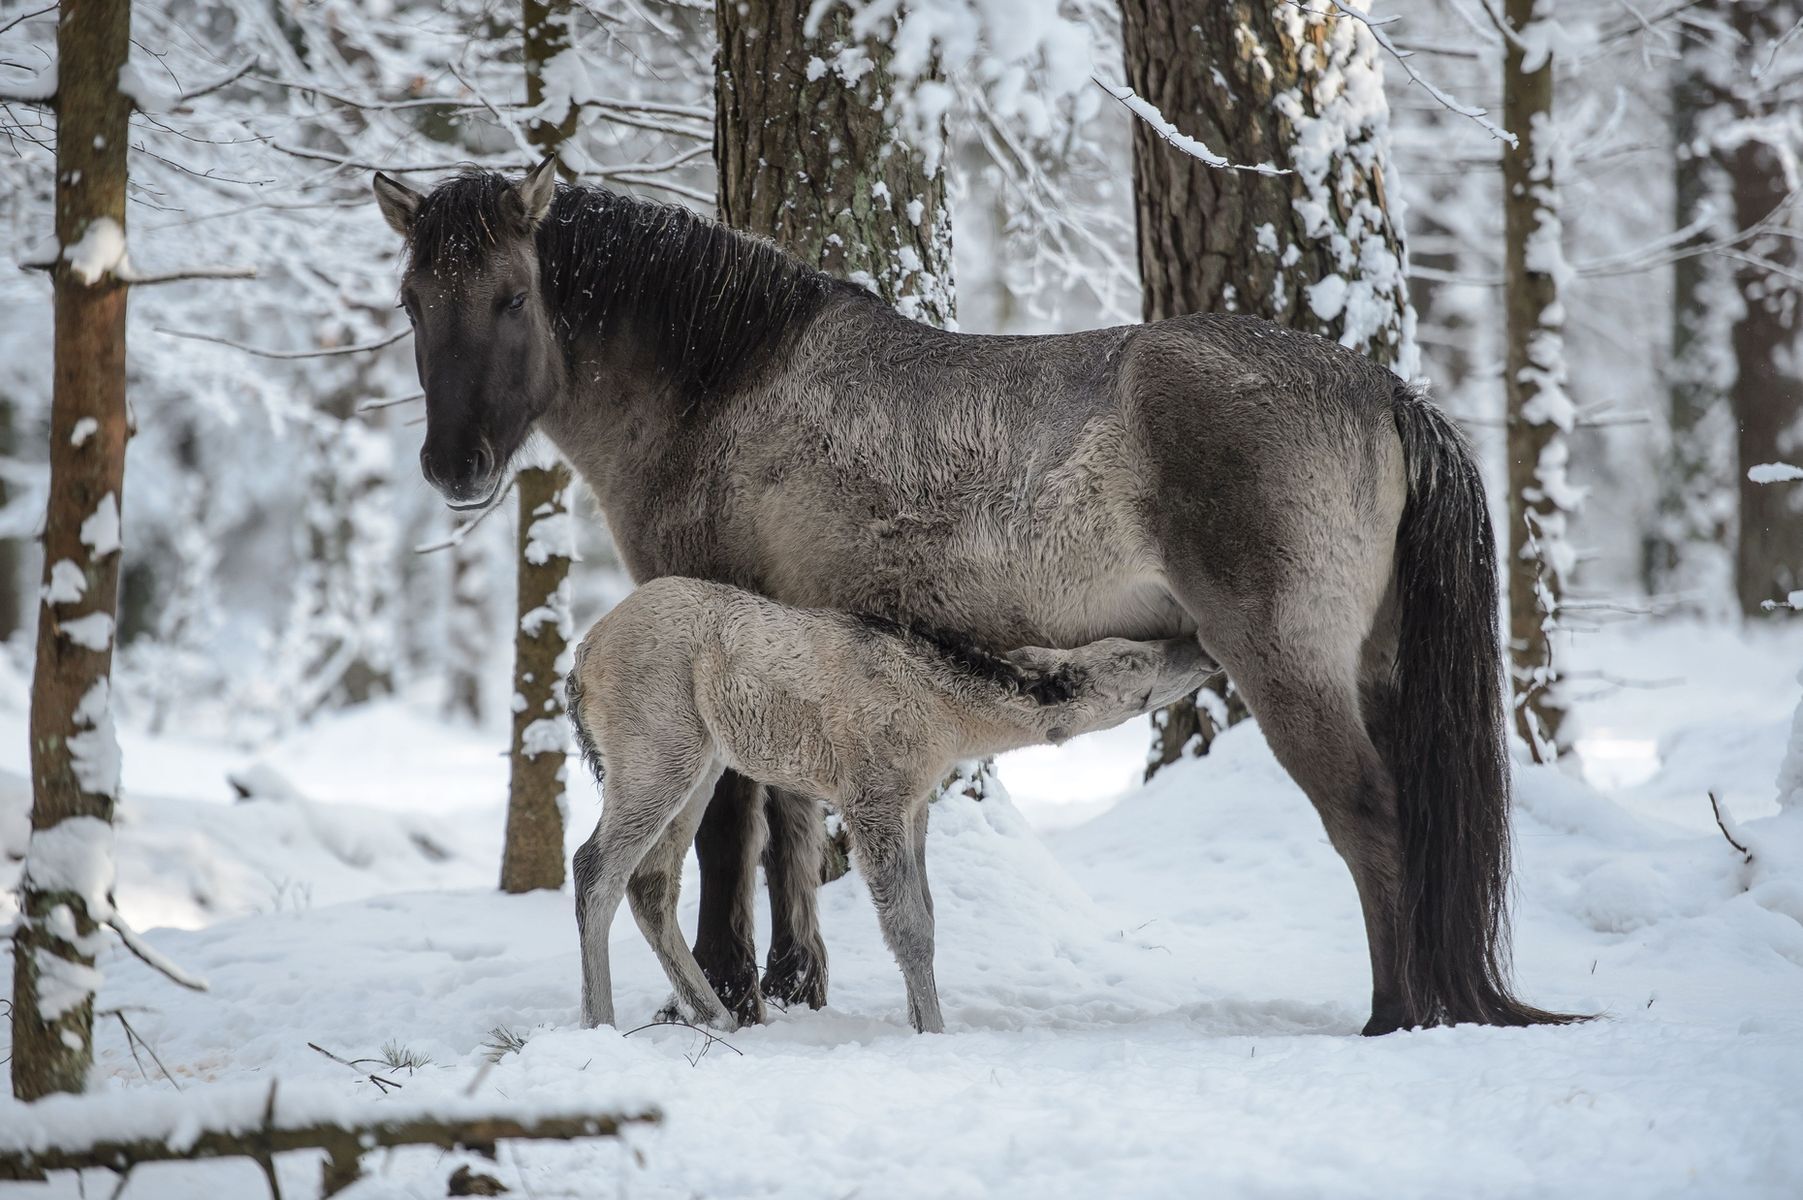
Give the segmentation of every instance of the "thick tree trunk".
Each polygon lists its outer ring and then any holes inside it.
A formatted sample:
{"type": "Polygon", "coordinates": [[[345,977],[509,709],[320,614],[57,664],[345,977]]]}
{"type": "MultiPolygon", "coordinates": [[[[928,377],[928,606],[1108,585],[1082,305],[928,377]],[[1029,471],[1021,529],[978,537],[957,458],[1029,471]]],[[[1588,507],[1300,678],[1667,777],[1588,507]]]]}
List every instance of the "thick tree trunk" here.
{"type": "Polygon", "coordinates": [[[716,6],[717,32],[715,150],[720,218],[729,225],[770,237],[803,261],[865,284],[909,316],[945,327],[954,322],[951,241],[941,146],[911,146],[898,136],[886,113],[891,95],[888,48],[876,41],[855,42],[848,33],[849,13],[840,5],[828,10],[813,38],[804,29],[810,6],[803,0],[722,0],[716,6]]]}
{"type": "MultiPolygon", "coordinates": [[[[1540,762],[1557,758],[1566,706],[1552,638],[1573,553],[1566,539],[1568,517],[1579,497],[1565,478],[1574,411],[1566,392],[1560,291],[1564,278],[1552,121],[1554,67],[1550,53],[1530,55],[1513,36],[1504,53],[1504,124],[1519,140],[1514,147],[1504,146],[1505,273],[1507,438],[1509,466],[1509,565],[1510,632],[1516,725],[1540,762]]],[[[1526,30],[1537,17],[1549,17],[1553,0],[1506,0],[1506,20],[1514,31],[1526,30]]]]}
{"type": "MultiPolygon", "coordinates": [[[[1406,373],[1413,372],[1412,319],[1404,278],[1402,245],[1387,208],[1387,111],[1364,98],[1382,92],[1376,46],[1366,28],[1349,18],[1278,0],[1123,0],[1124,65],[1129,86],[1180,131],[1237,163],[1269,163],[1291,174],[1269,175],[1214,168],[1172,146],[1146,121],[1133,121],[1134,183],[1144,315],[1148,322],[1196,312],[1246,313],[1333,338],[1406,373]]],[[[1236,691],[1226,690],[1172,706],[1159,715],[1146,776],[1184,755],[1204,754],[1221,727],[1246,715],[1236,691]]]]}
{"type": "Polygon", "coordinates": [[[93,996],[100,977],[93,965],[112,889],[112,825],[118,785],[118,756],[110,718],[109,685],[120,555],[120,513],[128,422],[125,397],[126,284],[113,273],[123,259],[129,103],[118,82],[129,50],[130,9],[123,0],[63,0],[58,30],[58,118],[55,230],[63,252],[55,267],[54,385],[50,437],[50,492],[44,537],[44,602],[39,621],[30,722],[33,787],[32,831],[22,885],[22,913],[14,935],[12,1084],[21,1099],[83,1090],[92,1059],[93,996]]]}
{"type": "Polygon", "coordinates": [[[1795,215],[1793,187],[1797,145],[1770,97],[1780,81],[1772,80],[1756,91],[1748,84],[1776,53],[1774,47],[1803,17],[1800,0],[1743,0],[1731,7],[1739,61],[1730,81],[1734,124],[1720,151],[1728,177],[1737,228],[1745,230],[1770,220],[1779,226],[1746,242],[1735,280],[1744,308],[1731,333],[1736,377],[1728,395],[1736,423],[1740,518],[1735,560],[1735,586],[1741,610],[1750,617],[1763,613],[1765,603],[1803,588],[1803,496],[1797,488],[1762,486],[1747,479],[1748,469],[1765,463],[1803,461],[1803,286],[1797,282],[1803,269],[1803,223],[1795,215]]]}
{"type": "MultiPolygon", "coordinates": [[[[558,463],[521,469],[514,482],[519,504],[513,724],[510,758],[510,786],[501,878],[501,889],[510,892],[560,888],[565,878],[563,835],[567,734],[563,682],[571,619],[568,575],[574,552],[569,514],[572,479],[568,466],[558,463]]],[[[571,0],[524,0],[522,12],[528,104],[543,103],[545,66],[571,46],[571,0]]],[[[534,119],[527,132],[535,147],[554,155],[575,133],[578,113],[572,104],[561,114],[545,113],[534,119]]]]}

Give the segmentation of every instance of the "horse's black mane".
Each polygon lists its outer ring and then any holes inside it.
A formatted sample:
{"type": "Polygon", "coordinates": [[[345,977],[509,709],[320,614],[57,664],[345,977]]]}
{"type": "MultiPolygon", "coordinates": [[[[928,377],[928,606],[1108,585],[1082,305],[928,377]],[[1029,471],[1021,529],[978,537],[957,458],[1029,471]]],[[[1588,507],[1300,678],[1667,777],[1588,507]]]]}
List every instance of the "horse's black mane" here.
{"type": "MultiPolygon", "coordinates": [[[[860,295],[854,286],[810,268],[766,240],[734,230],[675,205],[657,203],[595,187],[558,184],[551,210],[535,231],[542,286],[567,349],[581,333],[597,332],[610,339],[629,334],[686,394],[712,395],[739,383],[817,313],[836,290],[860,295]]],[[[515,218],[507,209],[510,182],[497,173],[470,171],[441,183],[422,201],[409,234],[411,271],[473,259],[496,243],[515,218]]]]}
{"type": "Polygon", "coordinates": [[[967,636],[917,622],[904,623],[882,615],[855,613],[851,619],[885,635],[902,637],[920,643],[956,671],[971,675],[1042,705],[1055,705],[1075,700],[1085,681],[1083,673],[1065,662],[1050,672],[1029,670],[1010,659],[982,648],[967,636]]]}

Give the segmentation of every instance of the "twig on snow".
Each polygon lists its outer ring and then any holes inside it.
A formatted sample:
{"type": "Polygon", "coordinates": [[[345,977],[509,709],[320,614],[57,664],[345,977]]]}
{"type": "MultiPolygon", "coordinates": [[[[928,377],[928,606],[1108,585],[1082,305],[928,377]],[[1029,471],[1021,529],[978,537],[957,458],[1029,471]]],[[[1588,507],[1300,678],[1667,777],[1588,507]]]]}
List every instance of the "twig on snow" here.
{"type": "Polygon", "coordinates": [[[1724,837],[1735,850],[1742,854],[1744,864],[1751,864],[1753,860],[1753,853],[1748,847],[1736,838],[1730,828],[1733,823],[1732,813],[1725,813],[1724,807],[1713,789],[1708,794],[1717,825],[1724,837]]]}

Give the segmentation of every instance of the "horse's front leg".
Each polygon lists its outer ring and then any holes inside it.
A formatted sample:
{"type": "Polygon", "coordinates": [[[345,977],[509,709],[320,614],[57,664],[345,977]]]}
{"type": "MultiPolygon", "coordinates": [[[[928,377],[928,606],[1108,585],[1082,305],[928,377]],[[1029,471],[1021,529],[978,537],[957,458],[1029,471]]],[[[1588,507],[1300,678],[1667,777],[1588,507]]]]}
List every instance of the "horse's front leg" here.
{"type": "Polygon", "coordinates": [[[771,788],[766,811],[770,836],[764,858],[772,920],[771,943],[762,988],[765,999],[782,1004],[804,1003],[815,1010],[825,1005],[827,992],[827,955],[819,928],[818,901],[824,840],[821,804],[809,796],[771,788]]]}
{"type": "Polygon", "coordinates": [[[764,792],[760,785],[728,770],[721,778],[694,840],[700,869],[700,905],[694,954],[715,993],[741,1025],[762,1022],[764,1014],[756,961],[754,902],[757,866],[765,841],[764,792]]]}

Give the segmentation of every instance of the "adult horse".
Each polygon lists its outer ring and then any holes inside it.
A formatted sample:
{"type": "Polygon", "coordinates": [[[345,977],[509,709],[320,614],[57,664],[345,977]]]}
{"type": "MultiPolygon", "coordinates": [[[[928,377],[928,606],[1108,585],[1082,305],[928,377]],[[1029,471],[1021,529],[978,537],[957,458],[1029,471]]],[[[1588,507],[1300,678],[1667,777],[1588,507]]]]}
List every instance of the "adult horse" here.
{"type": "MultiPolygon", "coordinates": [[[[558,186],[548,160],[515,184],[493,173],[462,173],[423,195],[377,173],[380,209],[409,244],[402,291],[428,410],[422,473],[454,507],[492,503],[528,433],[541,428],[587,479],[631,576],[687,575],[734,584],[792,604],[867,612],[961,631],[990,648],[1192,636],[1235,680],[1279,761],[1312,801],[1358,886],[1373,976],[1369,1034],[1450,1021],[1516,1025],[1565,1019],[1519,1002],[1507,979],[1509,799],[1494,540],[1474,455],[1447,418],[1390,372],[1329,341],[1250,318],[1209,315],[1069,335],[1000,337],[949,333],[905,319],[860,288],[810,269],[774,247],[683,210],[595,188],[558,186]]],[[[745,1018],[760,1013],[750,935],[758,808],[731,782],[712,846],[703,838],[703,925],[696,950],[717,992],[745,1018]]],[[[770,854],[776,941],[825,981],[813,899],[817,854],[810,807],[775,806],[770,854]]],[[[577,876],[578,905],[595,881],[577,876]]]]}

